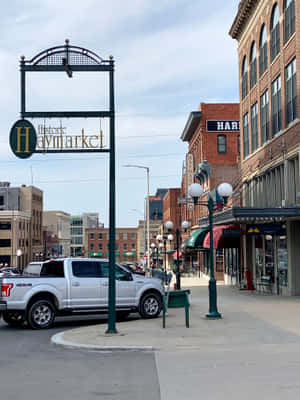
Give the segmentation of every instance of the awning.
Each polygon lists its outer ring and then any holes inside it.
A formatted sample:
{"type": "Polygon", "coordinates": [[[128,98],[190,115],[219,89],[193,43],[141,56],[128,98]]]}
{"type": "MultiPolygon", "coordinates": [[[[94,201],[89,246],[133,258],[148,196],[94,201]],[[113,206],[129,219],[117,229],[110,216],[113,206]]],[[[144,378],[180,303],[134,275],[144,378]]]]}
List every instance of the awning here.
{"type": "MultiPolygon", "coordinates": [[[[223,230],[235,229],[239,227],[236,225],[221,225],[213,227],[213,246],[215,249],[224,248],[239,248],[240,246],[240,235],[234,236],[235,235],[225,236],[223,234],[223,230]]],[[[204,239],[203,243],[203,247],[206,248],[210,248],[210,233],[208,232],[204,239]]]]}
{"type": "Polygon", "coordinates": [[[200,229],[193,232],[192,233],[188,239],[186,246],[192,248],[199,247],[203,247],[203,242],[206,235],[208,231],[208,229],[200,229]]]}
{"type": "MultiPolygon", "coordinates": [[[[177,254],[177,250],[173,252],[173,258],[177,259],[178,258],[177,254]]],[[[179,258],[182,258],[182,253],[183,252],[179,251],[179,258]]]]}

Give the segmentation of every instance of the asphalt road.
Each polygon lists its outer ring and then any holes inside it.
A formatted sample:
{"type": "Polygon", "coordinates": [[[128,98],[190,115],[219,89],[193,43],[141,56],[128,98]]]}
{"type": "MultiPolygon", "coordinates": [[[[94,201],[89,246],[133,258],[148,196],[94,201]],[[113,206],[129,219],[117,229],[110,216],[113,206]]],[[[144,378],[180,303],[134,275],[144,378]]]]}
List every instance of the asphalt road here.
{"type": "MultiPolygon", "coordinates": [[[[11,328],[0,319],[0,384],[1,398],[8,400],[78,400],[102,399],[125,400],[160,400],[160,391],[154,355],[152,352],[101,352],[65,349],[55,346],[50,343],[51,336],[62,331],[92,324],[99,323],[99,319],[78,317],[76,322],[61,318],[51,330],[34,331],[25,327],[19,328],[11,328]]],[[[101,323],[107,324],[106,320],[102,318],[101,323]]]]}

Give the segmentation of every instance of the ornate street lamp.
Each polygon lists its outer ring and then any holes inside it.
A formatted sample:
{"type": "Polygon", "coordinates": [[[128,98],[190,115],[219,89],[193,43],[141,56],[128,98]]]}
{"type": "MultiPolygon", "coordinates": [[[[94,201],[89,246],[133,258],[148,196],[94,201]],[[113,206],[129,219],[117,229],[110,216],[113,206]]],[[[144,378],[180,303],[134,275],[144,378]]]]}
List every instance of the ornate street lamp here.
{"type": "MultiPolygon", "coordinates": [[[[214,274],[214,262],[213,239],[213,211],[217,205],[214,201],[210,193],[208,195],[208,201],[202,201],[198,202],[198,198],[202,196],[203,192],[202,186],[198,183],[194,183],[190,185],[188,191],[189,195],[193,198],[194,205],[203,205],[207,207],[209,212],[209,221],[210,243],[210,269],[209,292],[209,311],[206,317],[212,319],[217,319],[221,318],[221,314],[218,312],[217,305],[217,293],[216,282],[214,274]]],[[[223,200],[223,205],[227,204],[228,198],[232,193],[232,186],[227,183],[223,183],[218,186],[217,191],[219,195],[223,200]]]]}

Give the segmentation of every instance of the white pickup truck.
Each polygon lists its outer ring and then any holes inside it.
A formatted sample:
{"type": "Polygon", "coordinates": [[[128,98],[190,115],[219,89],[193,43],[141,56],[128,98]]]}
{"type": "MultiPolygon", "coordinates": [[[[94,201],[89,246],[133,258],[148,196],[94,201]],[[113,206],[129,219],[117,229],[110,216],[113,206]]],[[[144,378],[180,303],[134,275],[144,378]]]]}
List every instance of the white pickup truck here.
{"type": "MultiPolygon", "coordinates": [[[[10,276],[0,278],[0,311],[5,322],[11,325],[21,325],[26,321],[31,328],[36,329],[49,328],[54,322],[56,316],[103,313],[108,313],[108,287],[109,264],[108,260],[81,258],[60,258],[43,263],[40,274],[35,276],[30,275],[10,276]]],[[[116,264],[115,268],[116,286],[116,312],[117,318],[125,318],[131,312],[139,312],[142,318],[155,318],[160,314],[162,306],[162,296],[164,292],[162,280],[143,276],[132,273],[123,266],[116,264]]]]}

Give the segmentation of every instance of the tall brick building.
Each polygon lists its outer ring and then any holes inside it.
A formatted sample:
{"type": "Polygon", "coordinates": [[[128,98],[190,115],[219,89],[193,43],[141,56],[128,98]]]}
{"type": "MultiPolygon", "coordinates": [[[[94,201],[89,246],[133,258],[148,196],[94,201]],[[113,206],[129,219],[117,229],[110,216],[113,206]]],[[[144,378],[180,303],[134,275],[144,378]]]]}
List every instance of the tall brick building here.
{"type": "MultiPolygon", "coordinates": [[[[215,190],[220,183],[227,182],[236,187],[240,179],[239,172],[240,144],[239,103],[215,104],[201,103],[198,111],[191,112],[189,116],[181,136],[182,141],[188,142],[189,148],[184,167],[182,185],[182,199],[188,198],[188,188],[193,182],[201,183],[204,190],[204,195],[201,201],[206,201],[209,193],[215,194],[215,190]],[[206,162],[209,166],[210,170],[208,178],[202,180],[206,162]]],[[[207,232],[208,222],[206,217],[208,212],[206,207],[183,202],[181,206],[182,220],[187,220],[191,222],[191,230],[182,237],[187,240],[183,249],[185,254],[184,264],[199,265],[203,274],[208,275],[208,251],[203,249],[203,241],[207,232]]],[[[223,280],[226,266],[224,262],[224,247],[214,249],[217,263],[216,274],[217,279],[223,280]]],[[[236,274],[239,254],[239,249],[235,249],[234,258],[234,274],[236,274]]],[[[240,248],[239,244],[233,246],[240,248]]]]}
{"type": "Polygon", "coordinates": [[[279,294],[300,295],[300,187],[299,166],[300,144],[300,124],[299,120],[300,110],[299,96],[300,84],[300,2],[296,0],[242,0],[239,5],[237,14],[230,30],[230,36],[238,41],[241,135],[241,158],[242,176],[240,189],[243,195],[243,209],[240,214],[240,222],[244,222],[243,228],[246,233],[243,237],[244,257],[243,261],[246,268],[251,271],[255,281],[265,274],[270,276],[274,285],[273,292],[279,294]]]}

